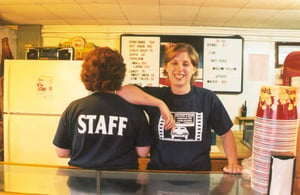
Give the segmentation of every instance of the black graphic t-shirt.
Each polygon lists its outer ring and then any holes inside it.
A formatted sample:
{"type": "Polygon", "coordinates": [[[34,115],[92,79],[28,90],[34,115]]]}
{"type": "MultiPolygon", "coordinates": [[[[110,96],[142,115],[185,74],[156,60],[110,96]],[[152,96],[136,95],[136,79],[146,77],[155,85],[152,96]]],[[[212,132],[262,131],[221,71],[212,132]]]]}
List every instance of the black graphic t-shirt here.
{"type": "Polygon", "coordinates": [[[172,93],[169,87],[147,87],[141,88],[146,92],[163,100],[167,105],[173,114],[176,122],[176,127],[172,130],[164,130],[164,121],[161,117],[159,109],[152,107],[146,107],[144,108],[149,115],[153,143],[151,146],[151,160],[148,165],[148,169],[173,170],[211,170],[210,156],[209,158],[211,143],[211,130],[213,130],[219,135],[225,134],[233,125],[231,120],[221,101],[219,99],[213,92],[207,89],[192,86],[191,90],[188,94],[182,95],[176,95],[172,93]]]}
{"type": "Polygon", "coordinates": [[[138,169],[137,151],[135,147],[140,146],[149,146],[151,140],[148,122],[142,110],[131,104],[114,94],[98,92],[74,101],[67,107],[61,117],[53,143],[60,148],[71,149],[71,154],[69,164],[76,167],[95,169],[138,169]]]}

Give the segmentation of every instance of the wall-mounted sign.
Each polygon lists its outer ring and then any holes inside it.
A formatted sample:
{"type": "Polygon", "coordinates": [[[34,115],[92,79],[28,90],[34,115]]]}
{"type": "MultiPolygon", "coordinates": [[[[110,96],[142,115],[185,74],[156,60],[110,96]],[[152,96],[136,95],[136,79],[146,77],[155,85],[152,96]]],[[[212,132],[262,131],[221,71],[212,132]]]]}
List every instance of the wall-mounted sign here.
{"type": "Polygon", "coordinates": [[[204,47],[203,62],[204,66],[203,75],[203,87],[219,92],[241,92],[242,86],[242,74],[243,68],[242,64],[243,58],[242,60],[243,43],[242,39],[215,38],[204,38],[204,47]]]}
{"type": "Polygon", "coordinates": [[[143,86],[158,86],[159,82],[159,70],[160,48],[160,37],[133,36],[122,36],[121,39],[122,47],[121,52],[123,56],[127,68],[126,75],[124,82],[124,84],[137,84],[143,86]]]}
{"type": "Polygon", "coordinates": [[[162,74],[163,70],[163,66],[162,57],[163,59],[165,45],[172,43],[176,43],[183,42],[191,44],[195,48],[199,55],[199,65],[198,69],[199,75],[194,85],[207,88],[217,93],[242,93],[243,69],[243,38],[239,36],[223,37],[192,36],[176,35],[139,35],[125,34],[121,36],[121,54],[123,55],[127,68],[125,83],[138,84],[142,86],[157,86],[168,85],[167,78],[162,74]]]}

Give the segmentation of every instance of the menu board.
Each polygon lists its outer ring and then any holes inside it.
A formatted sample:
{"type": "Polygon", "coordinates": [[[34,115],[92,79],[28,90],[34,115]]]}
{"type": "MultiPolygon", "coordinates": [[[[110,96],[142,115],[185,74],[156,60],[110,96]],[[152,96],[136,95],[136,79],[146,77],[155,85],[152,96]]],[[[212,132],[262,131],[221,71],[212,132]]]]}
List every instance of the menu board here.
{"type": "Polygon", "coordinates": [[[242,53],[243,43],[242,39],[215,38],[204,38],[204,47],[203,62],[204,66],[203,73],[203,87],[219,92],[242,92],[242,60],[242,53]]]}
{"type": "Polygon", "coordinates": [[[131,36],[122,36],[121,38],[122,46],[121,53],[123,56],[127,69],[124,84],[137,84],[141,86],[158,86],[159,80],[159,73],[160,65],[159,67],[160,53],[160,37],[131,36]]]}
{"type": "Polygon", "coordinates": [[[242,93],[243,69],[243,38],[239,36],[221,37],[197,36],[173,35],[139,35],[125,34],[121,36],[121,54],[123,55],[127,68],[125,83],[136,84],[143,86],[164,86],[168,85],[168,79],[162,74],[163,70],[163,59],[165,44],[183,42],[191,44],[195,48],[199,55],[199,63],[198,72],[200,74],[193,85],[200,87],[204,87],[218,93],[242,93]]]}

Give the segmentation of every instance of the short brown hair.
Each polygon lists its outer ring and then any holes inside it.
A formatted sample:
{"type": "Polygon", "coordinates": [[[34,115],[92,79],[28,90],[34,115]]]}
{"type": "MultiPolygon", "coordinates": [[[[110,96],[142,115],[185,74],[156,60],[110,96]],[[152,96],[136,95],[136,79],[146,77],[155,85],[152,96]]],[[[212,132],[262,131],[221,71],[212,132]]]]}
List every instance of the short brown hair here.
{"type": "Polygon", "coordinates": [[[81,74],[81,80],[85,86],[86,89],[90,91],[111,91],[120,89],[125,76],[126,67],[123,58],[118,51],[112,49],[108,47],[98,47],[91,51],[86,57],[82,65],[81,74]]]}
{"type": "MultiPolygon", "coordinates": [[[[192,64],[196,69],[196,71],[191,80],[191,83],[193,83],[198,75],[198,71],[199,57],[197,52],[192,45],[191,45],[187,43],[170,43],[169,45],[165,47],[165,52],[163,60],[164,66],[169,62],[177,55],[182,52],[187,52],[191,60],[192,64]]],[[[164,68],[163,74],[167,76],[167,73],[165,69],[164,68]]]]}

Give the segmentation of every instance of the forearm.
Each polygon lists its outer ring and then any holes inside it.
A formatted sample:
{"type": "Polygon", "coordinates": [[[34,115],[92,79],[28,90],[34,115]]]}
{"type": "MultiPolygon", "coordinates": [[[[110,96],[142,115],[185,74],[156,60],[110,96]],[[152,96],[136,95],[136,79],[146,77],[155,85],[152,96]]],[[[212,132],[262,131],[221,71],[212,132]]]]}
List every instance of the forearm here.
{"type": "Polygon", "coordinates": [[[136,150],[139,157],[147,157],[149,153],[150,149],[150,146],[146,146],[142,147],[136,147],[136,150]]]}
{"type": "Polygon", "coordinates": [[[56,146],[55,147],[56,153],[59,158],[69,158],[70,156],[71,150],[70,149],[66,149],[60,148],[56,146]]]}
{"type": "Polygon", "coordinates": [[[175,125],[175,121],[172,114],[166,104],[161,100],[157,98],[146,93],[137,87],[133,85],[125,85],[116,93],[124,99],[133,104],[141,105],[152,106],[158,107],[162,116],[162,117],[165,121],[165,126],[164,124],[165,129],[170,129],[174,127],[175,125]]]}
{"type": "Polygon", "coordinates": [[[165,103],[161,100],[148,94],[139,88],[133,85],[125,85],[127,86],[123,86],[119,91],[118,89],[117,94],[127,101],[133,104],[160,107],[165,103]]]}
{"type": "Polygon", "coordinates": [[[223,146],[225,154],[226,154],[228,161],[228,165],[237,164],[238,164],[237,150],[235,141],[234,136],[231,130],[225,134],[221,136],[223,146]]]}

